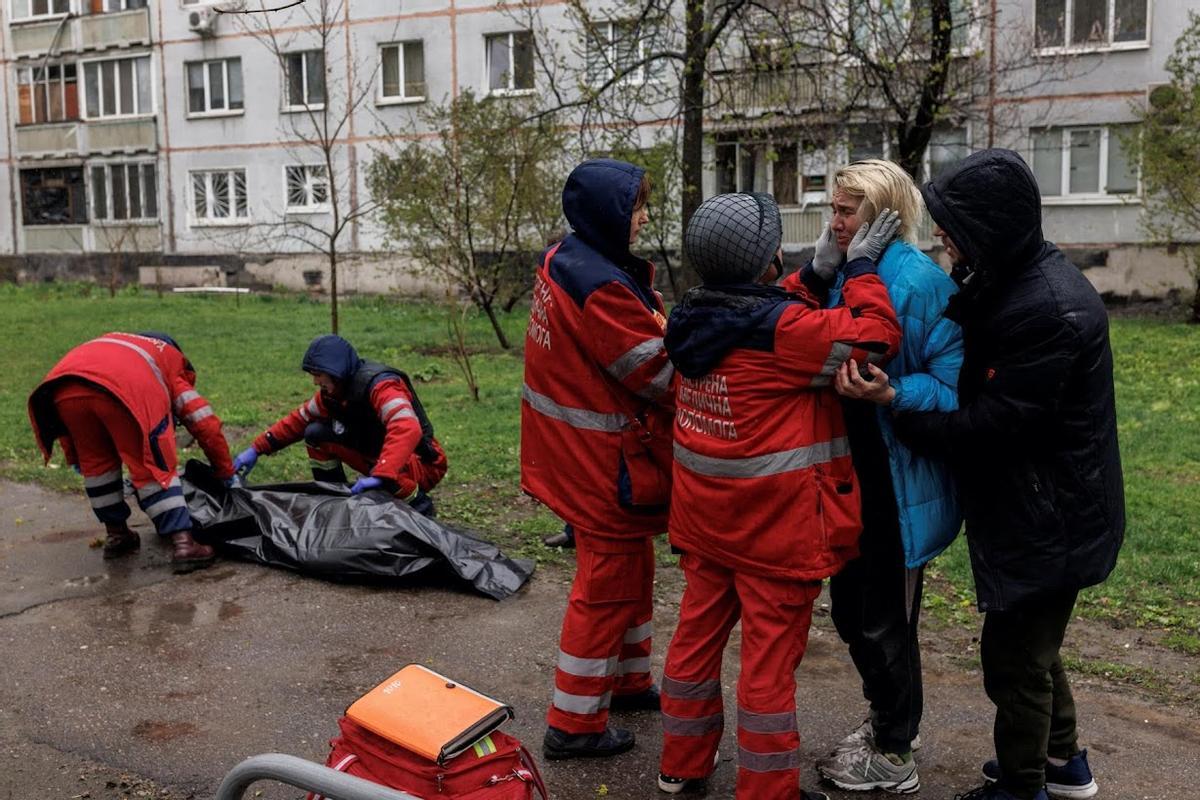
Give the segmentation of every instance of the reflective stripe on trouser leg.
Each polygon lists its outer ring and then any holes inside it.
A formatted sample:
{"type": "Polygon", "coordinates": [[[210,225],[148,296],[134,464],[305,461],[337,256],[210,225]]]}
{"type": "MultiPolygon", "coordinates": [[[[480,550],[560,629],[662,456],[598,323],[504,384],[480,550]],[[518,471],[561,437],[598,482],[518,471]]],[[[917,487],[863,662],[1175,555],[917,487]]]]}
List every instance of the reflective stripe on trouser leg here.
{"type": "Polygon", "coordinates": [[[663,747],[660,767],[662,774],[686,778],[698,778],[710,775],[724,724],[720,677],[723,652],[731,631],[739,617],[740,605],[734,589],[733,571],[686,552],[679,561],[687,582],[681,603],[679,621],[667,653],[661,685],[662,695],[663,747]]]}
{"type": "Polygon", "coordinates": [[[643,560],[642,593],[634,620],[623,636],[614,688],[614,695],[636,694],[648,690],[653,682],[650,673],[650,662],[653,628],[652,618],[653,604],[654,562],[653,543],[648,537],[645,541],[646,554],[643,560]]]}
{"type": "Polygon", "coordinates": [[[609,539],[589,531],[577,530],[577,569],[563,621],[555,679],[554,697],[546,719],[550,725],[572,734],[600,732],[605,729],[625,636],[636,624],[648,589],[642,586],[647,570],[645,560],[654,556],[647,539],[609,539]]]}
{"type": "Polygon", "coordinates": [[[307,449],[311,471],[314,480],[335,483],[347,483],[347,477],[341,460],[323,448],[319,448],[309,445],[307,449]]]}
{"type": "Polygon", "coordinates": [[[735,586],[742,609],[742,654],[738,685],[738,771],[736,785],[736,798],[776,798],[794,800],[800,798],[800,743],[796,720],[795,695],[795,673],[806,648],[813,604],[820,591],[820,581],[782,580],[738,573],[735,578],[735,586]]]}
{"type": "Polygon", "coordinates": [[[137,488],[137,494],[140,507],[151,519],[159,536],[192,529],[192,523],[182,491],[179,478],[175,476],[165,490],[155,482],[137,488]]]}
{"type": "Polygon", "coordinates": [[[97,475],[84,475],[85,492],[96,517],[105,524],[121,523],[129,518],[131,512],[123,497],[123,488],[122,473],[119,467],[97,475]]]}

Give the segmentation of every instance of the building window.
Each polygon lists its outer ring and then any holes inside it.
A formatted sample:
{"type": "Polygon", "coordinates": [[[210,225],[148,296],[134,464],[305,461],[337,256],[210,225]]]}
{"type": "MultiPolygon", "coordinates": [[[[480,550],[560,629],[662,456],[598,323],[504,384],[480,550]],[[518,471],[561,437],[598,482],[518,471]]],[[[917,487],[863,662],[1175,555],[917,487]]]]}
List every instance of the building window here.
{"type": "Polygon", "coordinates": [[[1127,196],[1138,192],[1137,166],[1131,162],[1122,142],[1122,136],[1131,130],[1129,126],[1083,127],[1034,129],[1031,133],[1032,166],[1043,197],[1098,197],[1127,196]]]}
{"type": "Polygon", "coordinates": [[[25,169],[20,171],[23,215],[23,223],[29,225],[83,224],[87,222],[85,191],[82,167],[65,167],[61,168],[25,169]]]}
{"type": "Polygon", "coordinates": [[[93,165],[90,169],[90,180],[92,219],[100,221],[149,221],[158,219],[157,181],[155,163],[136,163],[93,165]]]}
{"type": "Polygon", "coordinates": [[[1148,42],[1148,0],[1036,0],[1035,17],[1035,42],[1039,49],[1063,48],[1092,49],[1127,46],[1145,46],[1148,42]]]}
{"type": "Polygon", "coordinates": [[[661,78],[664,64],[661,59],[648,64],[640,62],[661,47],[661,29],[648,21],[625,20],[599,22],[587,37],[587,78],[590,85],[600,86],[620,74],[619,83],[630,84],[640,84],[661,78]]]}
{"type": "Polygon", "coordinates": [[[63,15],[70,12],[70,0],[12,0],[12,20],[18,20],[33,19],[63,15]]]}
{"type": "Polygon", "coordinates": [[[82,0],[83,4],[87,7],[86,13],[95,14],[145,8],[147,5],[147,0],[82,0]]]}
{"type": "Polygon", "coordinates": [[[243,95],[241,62],[240,58],[226,59],[186,63],[186,69],[188,96],[188,111],[190,115],[221,114],[243,111],[243,95]]]}
{"type": "Polygon", "coordinates": [[[422,40],[383,45],[380,49],[381,61],[381,101],[406,101],[423,100],[426,92],[424,72],[423,47],[422,40]]]}
{"type": "Polygon", "coordinates": [[[26,67],[17,69],[18,98],[19,112],[18,117],[20,125],[74,120],[79,118],[78,103],[77,68],[75,64],[61,64],[42,67],[26,67]]]}
{"type": "Polygon", "coordinates": [[[192,215],[193,221],[197,223],[227,223],[245,221],[249,219],[246,177],[244,169],[199,171],[191,173],[192,215]]]}
{"type": "Polygon", "coordinates": [[[884,127],[877,124],[864,124],[851,127],[848,131],[847,145],[849,162],[870,159],[879,159],[887,157],[887,144],[884,127]]]}
{"type": "Polygon", "coordinates": [[[149,55],[137,57],[85,62],[84,67],[85,96],[86,100],[85,117],[90,118],[101,118],[152,114],[153,110],[149,55]]]}
{"type": "Polygon", "coordinates": [[[533,90],[534,86],[533,49],[533,39],[530,31],[520,31],[485,36],[485,56],[489,93],[496,94],[533,90]]]}
{"type": "Polygon", "coordinates": [[[925,172],[929,180],[936,179],[971,153],[967,128],[962,127],[954,128],[934,128],[926,151],[925,172]]]}
{"type": "Polygon", "coordinates": [[[293,212],[303,212],[326,211],[329,207],[329,182],[327,168],[323,165],[299,165],[285,167],[285,175],[287,210],[293,212]]]}
{"type": "Polygon", "coordinates": [[[302,51],[283,55],[286,87],[286,108],[291,109],[321,109],[326,101],[325,92],[325,74],[324,53],[319,50],[302,51]]]}
{"type": "MultiPolygon", "coordinates": [[[[771,192],[780,206],[800,205],[802,184],[801,169],[811,169],[811,159],[802,155],[795,140],[769,143],[728,141],[717,143],[715,150],[716,193],[745,192],[771,192]]],[[[823,174],[818,190],[824,198],[823,174]]]]}

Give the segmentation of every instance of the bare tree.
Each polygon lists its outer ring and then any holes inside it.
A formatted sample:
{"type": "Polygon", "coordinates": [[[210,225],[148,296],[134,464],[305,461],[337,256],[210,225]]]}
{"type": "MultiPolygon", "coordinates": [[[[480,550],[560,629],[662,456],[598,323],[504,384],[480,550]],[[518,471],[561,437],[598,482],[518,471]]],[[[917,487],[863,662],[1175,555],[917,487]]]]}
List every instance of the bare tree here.
{"type": "MultiPolygon", "coordinates": [[[[597,152],[614,129],[676,129],[680,191],[679,225],[685,226],[701,200],[704,137],[718,130],[788,130],[797,139],[844,144],[848,125],[871,122],[888,127],[893,157],[917,177],[933,132],[939,125],[986,119],[989,145],[996,136],[997,112],[1005,98],[1065,76],[1066,59],[1036,58],[1030,28],[1023,20],[1000,21],[984,3],[961,0],[618,0],[597,13],[583,0],[567,0],[563,24],[552,23],[537,0],[530,0],[511,13],[536,36],[538,62],[552,100],[547,111],[572,113],[578,125],[579,147],[583,152],[597,152]]],[[[685,263],[680,283],[685,289],[697,280],[685,263]]]]}
{"type": "Polygon", "coordinates": [[[527,98],[478,98],[469,90],[448,103],[432,105],[420,113],[417,126],[434,134],[435,139],[392,137],[398,143],[379,152],[370,166],[368,181],[389,239],[409,252],[425,270],[465,294],[488,318],[502,348],[511,346],[499,320],[498,311],[510,309],[528,290],[529,265],[561,225],[559,198],[565,174],[563,170],[564,135],[549,116],[529,122],[532,101],[527,98]]]}
{"type": "Polygon", "coordinates": [[[281,114],[281,130],[294,163],[285,167],[286,201],[277,218],[254,225],[260,247],[269,251],[278,250],[281,241],[305,251],[319,253],[325,258],[330,274],[331,332],[339,332],[339,267],[348,252],[357,250],[357,227],[360,220],[375,210],[375,201],[359,192],[357,153],[350,142],[356,113],[372,95],[372,83],[377,66],[374,58],[359,64],[355,59],[345,0],[310,0],[287,7],[287,12],[273,11],[261,0],[258,9],[245,9],[234,16],[245,30],[268,50],[279,67],[282,100],[287,113],[281,114]]]}

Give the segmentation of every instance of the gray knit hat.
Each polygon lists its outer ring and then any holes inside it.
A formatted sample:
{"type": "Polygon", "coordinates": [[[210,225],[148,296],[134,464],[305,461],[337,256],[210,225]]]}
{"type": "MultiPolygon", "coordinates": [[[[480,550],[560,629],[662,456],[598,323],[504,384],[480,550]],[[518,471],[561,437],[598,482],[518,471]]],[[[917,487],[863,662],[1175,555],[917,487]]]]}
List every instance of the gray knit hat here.
{"type": "Polygon", "coordinates": [[[732,193],[713,196],[701,204],[690,220],[684,238],[684,249],[688,259],[704,282],[712,285],[754,282],[766,272],[781,243],[782,233],[780,213],[775,199],[768,193],[732,193]]]}

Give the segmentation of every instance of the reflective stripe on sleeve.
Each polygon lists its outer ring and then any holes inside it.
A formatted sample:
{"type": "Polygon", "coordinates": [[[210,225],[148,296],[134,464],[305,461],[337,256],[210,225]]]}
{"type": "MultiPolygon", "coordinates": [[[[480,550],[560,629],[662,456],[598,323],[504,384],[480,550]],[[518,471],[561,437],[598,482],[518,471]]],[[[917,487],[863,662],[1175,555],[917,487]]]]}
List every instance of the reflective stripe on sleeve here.
{"type": "Polygon", "coordinates": [[[180,413],[186,404],[201,397],[201,396],[197,391],[189,390],[182,393],[175,398],[174,405],[174,409],[177,414],[180,413]]]}
{"type": "Polygon", "coordinates": [[[663,349],[663,337],[654,337],[643,341],[631,348],[606,367],[610,375],[619,381],[623,380],[644,364],[657,356],[663,349]]]}
{"type": "Polygon", "coordinates": [[[401,398],[395,398],[388,401],[379,409],[378,413],[380,420],[386,423],[390,418],[394,419],[396,416],[390,416],[392,411],[399,408],[410,408],[408,400],[401,398]]]}
{"type": "Polygon", "coordinates": [[[675,461],[694,473],[713,477],[750,478],[770,476],[830,462],[834,458],[850,454],[847,437],[841,437],[828,442],[817,443],[808,446],[750,457],[726,459],[703,455],[690,450],[677,442],[673,443],[675,461]]]}
{"type": "Polygon", "coordinates": [[[214,412],[211,406],[206,405],[183,417],[185,421],[193,424],[201,420],[214,415],[214,412]]]}
{"type": "Polygon", "coordinates": [[[830,385],[833,376],[839,367],[848,360],[853,351],[852,345],[842,342],[834,342],[828,355],[818,375],[813,378],[811,385],[816,386],[825,386],[830,385]]]}
{"type": "Polygon", "coordinates": [[[641,396],[650,400],[654,400],[658,398],[668,391],[672,379],[675,371],[673,365],[668,362],[656,375],[647,386],[637,392],[641,396]]]}
{"type": "Polygon", "coordinates": [[[526,383],[522,388],[522,399],[526,401],[532,409],[543,415],[565,423],[570,426],[578,429],[608,432],[619,432],[626,424],[625,415],[618,413],[609,414],[564,406],[557,403],[548,397],[533,390],[526,383]]]}

